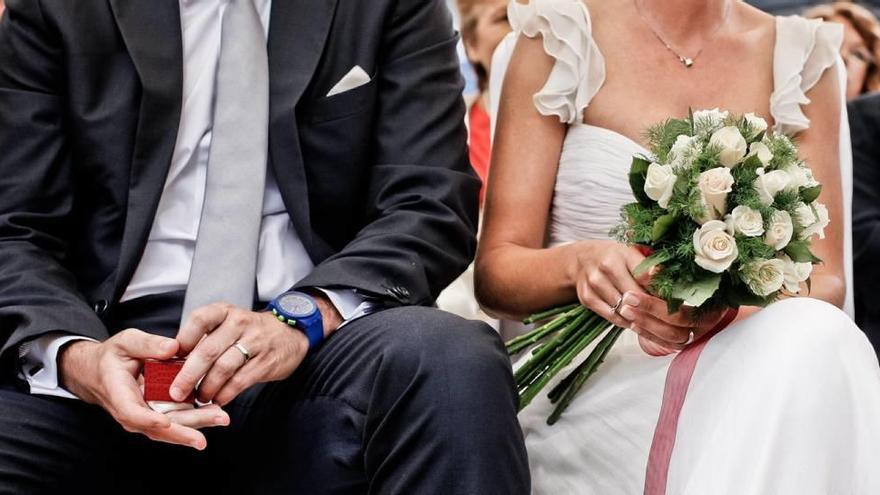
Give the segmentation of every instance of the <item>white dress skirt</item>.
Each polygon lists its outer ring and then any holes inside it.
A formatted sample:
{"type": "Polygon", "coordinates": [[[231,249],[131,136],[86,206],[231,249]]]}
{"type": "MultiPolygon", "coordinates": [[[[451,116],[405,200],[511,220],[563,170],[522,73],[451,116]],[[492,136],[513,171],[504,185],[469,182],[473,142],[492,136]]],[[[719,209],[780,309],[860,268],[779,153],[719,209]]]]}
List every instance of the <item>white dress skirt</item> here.
{"type": "MultiPolygon", "coordinates": [[[[666,495],[880,495],[880,369],[872,347],[847,313],[816,299],[797,298],[780,301],[719,333],[709,341],[698,360],[681,412],[669,465],[666,495]]],[[[584,239],[605,239],[619,219],[619,207],[633,200],[626,175],[632,156],[647,151],[631,140],[611,130],[583,124],[583,110],[605,81],[604,58],[592,37],[589,13],[581,0],[533,0],[528,4],[511,3],[508,14],[515,32],[502,43],[495,55],[490,91],[496,96],[516,35],[543,36],[545,50],[557,60],[548,80],[533,99],[539,111],[569,124],[559,164],[550,221],[552,245],[584,239]]],[[[640,349],[635,334],[626,331],[600,368],[556,424],[548,427],[546,420],[553,408],[544,393],[520,414],[536,494],[636,495],[645,492],[646,468],[672,357],[650,357],[640,349]]],[[[770,104],[776,131],[794,135],[810,125],[802,110],[807,92],[828,68],[841,68],[837,54],[843,33],[837,27],[797,17],[778,17],[774,66],[774,90],[770,104]]],[[[841,158],[845,197],[851,187],[851,158],[846,150],[841,158]]],[[[848,129],[843,124],[841,149],[848,150],[848,129]]]]}

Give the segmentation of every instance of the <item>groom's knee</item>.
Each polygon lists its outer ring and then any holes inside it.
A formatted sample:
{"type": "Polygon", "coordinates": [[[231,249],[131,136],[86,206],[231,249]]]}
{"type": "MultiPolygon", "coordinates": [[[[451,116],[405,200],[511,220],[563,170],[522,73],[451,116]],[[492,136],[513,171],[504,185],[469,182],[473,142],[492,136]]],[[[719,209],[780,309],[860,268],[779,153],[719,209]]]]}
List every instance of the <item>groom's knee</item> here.
{"type": "Polygon", "coordinates": [[[436,309],[420,307],[407,307],[388,310],[384,316],[382,354],[383,365],[393,380],[421,380],[425,385],[454,388],[455,393],[443,394],[454,402],[459,398],[474,401],[474,395],[481,395],[487,398],[500,395],[506,399],[513,397],[513,385],[510,361],[496,332],[483,322],[468,320],[436,309]]]}

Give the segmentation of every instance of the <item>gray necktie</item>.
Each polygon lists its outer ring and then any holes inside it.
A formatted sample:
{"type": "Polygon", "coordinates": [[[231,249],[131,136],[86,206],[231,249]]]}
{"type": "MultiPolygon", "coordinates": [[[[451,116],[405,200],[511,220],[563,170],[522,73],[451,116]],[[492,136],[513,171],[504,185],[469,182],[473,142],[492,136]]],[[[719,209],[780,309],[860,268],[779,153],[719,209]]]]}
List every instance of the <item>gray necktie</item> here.
{"type": "Polygon", "coordinates": [[[205,197],[183,312],[183,320],[197,307],[217,302],[226,302],[247,308],[251,307],[254,297],[257,258],[268,153],[269,84],[268,59],[264,29],[252,0],[231,0],[225,11],[222,22],[221,48],[217,77],[212,141],[209,156],[205,197]]]}

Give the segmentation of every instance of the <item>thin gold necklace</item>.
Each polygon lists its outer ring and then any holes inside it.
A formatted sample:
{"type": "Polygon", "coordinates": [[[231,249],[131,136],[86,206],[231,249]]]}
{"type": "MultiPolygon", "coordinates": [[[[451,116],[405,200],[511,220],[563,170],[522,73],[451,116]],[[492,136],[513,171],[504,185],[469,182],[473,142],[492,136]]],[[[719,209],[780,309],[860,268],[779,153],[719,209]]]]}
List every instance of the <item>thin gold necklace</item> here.
{"type": "Polygon", "coordinates": [[[661,43],[683,64],[685,68],[691,68],[694,64],[696,60],[706,47],[712,42],[722,26],[726,23],[729,17],[733,1],[728,1],[723,18],[712,32],[706,39],[703,44],[691,58],[683,55],[678,51],[665,39],[644,14],[643,10],[640,5],[638,0],[634,0],[634,4],[639,15],[643,21],[661,43]]]}

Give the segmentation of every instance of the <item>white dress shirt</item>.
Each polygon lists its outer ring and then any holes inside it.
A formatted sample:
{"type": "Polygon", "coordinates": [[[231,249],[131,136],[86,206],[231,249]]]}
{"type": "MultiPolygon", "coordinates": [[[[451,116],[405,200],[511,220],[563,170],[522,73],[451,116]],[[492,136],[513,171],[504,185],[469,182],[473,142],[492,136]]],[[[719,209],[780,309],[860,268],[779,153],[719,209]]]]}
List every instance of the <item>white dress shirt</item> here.
{"type": "MultiPolygon", "coordinates": [[[[229,0],[180,0],[183,53],[183,84],[181,120],[168,175],[143,255],[121,300],[125,301],[153,294],[184,290],[188,282],[205,195],[207,170],[212,134],[215,83],[220,53],[222,17],[229,0]]],[[[264,200],[257,266],[257,291],[260,299],[267,301],[286,291],[311,271],[314,266],[291,222],[273,173],[269,166],[264,200]]],[[[31,393],[76,398],[58,385],[56,361],[58,350],[67,342],[85,337],[53,333],[23,344],[20,349],[22,375],[30,385],[31,393]]],[[[346,322],[366,314],[374,308],[352,290],[323,290],[346,322]]],[[[260,14],[264,29],[268,35],[271,0],[252,0],[260,14]]]]}

